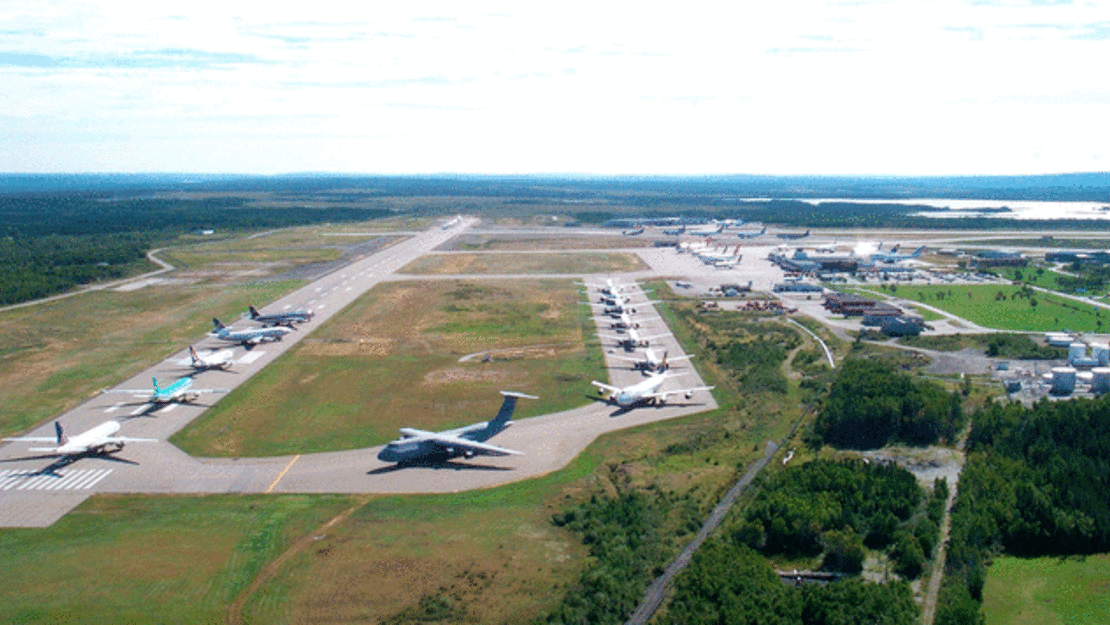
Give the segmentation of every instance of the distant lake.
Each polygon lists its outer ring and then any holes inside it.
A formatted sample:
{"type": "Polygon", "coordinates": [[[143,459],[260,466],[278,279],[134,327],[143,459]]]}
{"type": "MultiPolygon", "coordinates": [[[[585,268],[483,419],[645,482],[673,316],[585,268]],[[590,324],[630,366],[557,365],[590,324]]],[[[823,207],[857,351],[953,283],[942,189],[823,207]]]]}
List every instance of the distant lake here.
{"type": "Polygon", "coordinates": [[[1110,202],[1066,201],[985,200],[939,199],[845,199],[800,199],[796,200],[816,205],[826,203],[893,204],[934,207],[942,210],[918,212],[913,215],[940,218],[979,217],[991,217],[1023,220],[1082,219],[1110,219],[1110,202]]]}

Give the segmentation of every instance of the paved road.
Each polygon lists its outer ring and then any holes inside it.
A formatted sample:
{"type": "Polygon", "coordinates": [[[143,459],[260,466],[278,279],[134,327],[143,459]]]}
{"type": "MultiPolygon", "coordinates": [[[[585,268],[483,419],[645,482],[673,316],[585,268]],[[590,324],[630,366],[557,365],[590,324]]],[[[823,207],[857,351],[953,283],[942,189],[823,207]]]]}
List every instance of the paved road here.
{"type": "MultiPolygon", "coordinates": [[[[197,405],[171,404],[156,411],[126,395],[105,393],[58,417],[73,434],[114,418],[123,421],[122,436],[159,438],[159,444],[132,443],[119,455],[135,464],[88,458],[48,474],[40,472],[49,460],[5,462],[0,477],[0,526],[48,526],[93,493],[373,493],[450,492],[492,486],[547,473],[565,466],[599,435],[610,431],[716,408],[716,404],[707,393],[663,406],[624,411],[600,402],[568,411],[521,420],[497,439],[498,444],[526,452],[522,457],[481,458],[426,467],[397,468],[377,460],[378,447],[338,452],[265,458],[215,459],[194,458],[164,441],[202,413],[211,395],[202,396],[197,405]]],[[[232,349],[236,364],[232,372],[212,371],[197,377],[196,388],[229,389],[245,382],[311,330],[383,280],[414,279],[393,274],[396,270],[473,225],[476,220],[468,220],[447,231],[438,226],[330,274],[267,306],[263,313],[309,307],[317,316],[281,342],[265,343],[248,351],[210,337],[196,343],[198,351],[232,349]]],[[[151,376],[167,382],[188,373],[188,358],[184,350],[113,389],[149,390],[151,376]]],[[[625,386],[643,378],[620,362],[607,358],[612,384],[625,386]]],[[[0,447],[0,459],[26,456],[28,443],[11,443],[0,447]]],[[[668,381],[666,388],[704,385],[692,368],[679,381],[668,381]]],[[[661,319],[644,322],[647,334],[666,331],[661,319]]],[[[671,336],[659,343],[675,356],[684,354],[671,336]]],[[[45,423],[29,435],[53,436],[52,423],[45,423]]],[[[651,270],[611,277],[630,280],[651,276],[651,270]]],[[[598,325],[611,334],[605,317],[598,316],[598,325]]],[[[472,279],[498,278],[492,275],[472,275],[472,279]]],[[[475,415],[475,422],[493,415],[475,415]]],[[[599,282],[607,276],[586,277],[599,282]]],[[[654,311],[642,310],[641,316],[650,316],[654,311]]]]}

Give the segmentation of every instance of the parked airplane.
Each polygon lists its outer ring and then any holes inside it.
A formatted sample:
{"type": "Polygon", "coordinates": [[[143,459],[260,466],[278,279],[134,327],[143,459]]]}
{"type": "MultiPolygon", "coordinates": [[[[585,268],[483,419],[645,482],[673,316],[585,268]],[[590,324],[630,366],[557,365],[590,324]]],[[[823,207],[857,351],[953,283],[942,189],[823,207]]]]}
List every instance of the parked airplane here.
{"type": "Polygon", "coordinates": [[[649,404],[660,405],[666,402],[669,396],[682,394],[686,399],[691,399],[695,391],[711,390],[716,387],[698,387],[666,391],[659,391],[659,389],[668,378],[675,376],[664,373],[649,373],[648,379],[633,385],[621,388],[595,381],[590,382],[598,388],[598,394],[605,397],[607,401],[614,403],[624,408],[629,408],[641,404],[649,404]]]}
{"type": "Polygon", "coordinates": [[[213,318],[214,328],[212,334],[222,340],[239,343],[245,346],[252,346],[265,340],[281,340],[284,335],[291,330],[277,327],[233,331],[220,322],[218,318],[213,318]]]}
{"type": "Polygon", "coordinates": [[[809,236],[810,230],[807,229],[804,233],[780,233],[776,235],[779,238],[785,240],[796,240],[804,238],[809,236]]]}
{"type": "Polygon", "coordinates": [[[512,424],[511,420],[518,398],[537,399],[537,397],[515,392],[500,391],[504,399],[496,418],[490,421],[475,424],[462,428],[437,432],[433,432],[410,428],[400,428],[402,437],[386,445],[378,455],[378,459],[387,462],[403,463],[421,460],[444,460],[460,456],[468,458],[478,455],[502,456],[507,455],[523,455],[521,452],[484,443],[512,424]]]}
{"type": "Polygon", "coordinates": [[[616,346],[622,346],[631,349],[638,347],[648,347],[651,339],[659,338],[670,335],[665,333],[654,335],[640,336],[636,329],[629,329],[625,336],[607,335],[599,335],[600,338],[605,338],[612,339],[617,341],[616,346]]]}
{"type": "Polygon", "coordinates": [[[310,311],[302,310],[262,315],[253,306],[249,306],[250,318],[255,321],[261,323],[264,327],[275,326],[285,326],[294,329],[293,324],[306,322],[312,319],[315,314],[310,311]]]}
{"type": "Polygon", "coordinates": [[[667,230],[668,229],[663,229],[663,234],[668,235],[674,236],[678,236],[686,233],[686,226],[684,225],[679,228],[667,230]]]}
{"type": "MultiPolygon", "coordinates": [[[[642,325],[637,321],[632,319],[631,315],[627,312],[622,312],[611,322],[611,328],[618,329],[635,329],[640,327],[642,325]]],[[[653,319],[658,317],[650,317],[653,319]]]]}
{"type": "Polygon", "coordinates": [[[113,420],[105,422],[71,438],[65,435],[63,426],[56,420],[55,425],[55,437],[20,437],[4,438],[3,441],[20,442],[53,442],[57,445],[53,447],[32,447],[27,450],[33,452],[43,452],[43,454],[32,458],[61,457],[69,457],[74,458],[86,455],[106,456],[122,450],[127,442],[157,442],[157,439],[113,436],[121,427],[119,422],[113,420]]]}
{"type": "Polygon", "coordinates": [[[693,357],[689,355],[669,359],[666,350],[661,357],[652,349],[649,348],[644,350],[644,357],[639,359],[633,358],[626,358],[618,356],[613,356],[615,359],[634,363],[632,368],[647,371],[661,372],[670,368],[672,362],[679,361],[688,360],[693,357]]]}
{"type": "Polygon", "coordinates": [[[893,263],[918,258],[927,246],[921,246],[909,254],[901,254],[894,251],[884,253],[880,252],[873,253],[871,256],[872,261],[888,263],[893,263]]]}
{"type": "Polygon", "coordinates": [[[628,236],[635,236],[643,234],[645,232],[645,228],[642,225],[631,230],[626,231],[622,232],[623,235],[628,236]]]}
{"type": "Polygon", "coordinates": [[[693,235],[702,235],[721,233],[727,225],[723,223],[714,223],[698,226],[688,229],[687,233],[693,235]]]}
{"type": "Polygon", "coordinates": [[[123,393],[145,398],[144,402],[156,405],[162,405],[174,402],[183,403],[190,403],[194,401],[203,393],[226,393],[227,389],[192,389],[193,377],[184,377],[164,388],[160,387],[156,378],[152,378],[152,391],[137,389],[132,390],[124,389],[114,389],[102,391],[106,393],[123,393]]]}
{"type": "Polygon", "coordinates": [[[762,235],[766,233],[766,228],[765,226],[758,232],[742,232],[736,233],[736,236],[741,239],[752,239],[757,238],[762,235]]]}
{"type": "Polygon", "coordinates": [[[231,350],[223,350],[219,352],[205,356],[199,355],[193,346],[189,346],[189,351],[191,359],[191,365],[197,373],[213,369],[224,370],[230,370],[233,363],[230,358],[231,350]]]}

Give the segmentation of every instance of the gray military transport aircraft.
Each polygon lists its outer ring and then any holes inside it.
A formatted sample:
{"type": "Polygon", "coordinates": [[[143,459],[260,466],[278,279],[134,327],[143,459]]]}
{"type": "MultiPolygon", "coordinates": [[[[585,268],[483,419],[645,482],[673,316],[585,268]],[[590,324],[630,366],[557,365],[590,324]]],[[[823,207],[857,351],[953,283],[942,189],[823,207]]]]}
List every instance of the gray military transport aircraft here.
{"type": "Polygon", "coordinates": [[[378,455],[379,460],[401,464],[433,460],[446,460],[461,456],[468,458],[478,455],[504,456],[509,455],[524,455],[520,452],[484,443],[508,427],[518,398],[537,399],[537,397],[515,392],[501,391],[504,400],[498,414],[493,420],[451,430],[433,432],[410,428],[400,428],[403,437],[386,445],[378,455]]]}

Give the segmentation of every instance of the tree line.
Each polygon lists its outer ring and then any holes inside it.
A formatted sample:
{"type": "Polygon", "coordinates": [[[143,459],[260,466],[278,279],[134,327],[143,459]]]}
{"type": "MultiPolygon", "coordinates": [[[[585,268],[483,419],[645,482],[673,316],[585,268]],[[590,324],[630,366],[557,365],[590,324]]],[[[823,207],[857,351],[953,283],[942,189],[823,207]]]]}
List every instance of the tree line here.
{"type": "Polygon", "coordinates": [[[339,222],[370,219],[392,214],[390,210],[340,207],[315,208],[299,207],[270,207],[251,205],[241,198],[222,197],[188,201],[142,197],[114,199],[78,194],[60,196],[26,194],[0,196],[0,305],[13,304],[67,291],[77,285],[124,277],[145,266],[145,254],[149,249],[172,242],[178,236],[201,229],[232,231],[259,228],[274,228],[325,222],[339,222]]]}
{"type": "Polygon", "coordinates": [[[968,443],[969,457],[961,475],[959,494],[953,509],[946,575],[937,615],[937,623],[980,623],[979,607],[988,566],[993,556],[1002,553],[1025,556],[1088,554],[1110,550],[1110,453],[1110,397],[1059,402],[1041,401],[1028,408],[1018,404],[991,404],[975,414],[968,443]]]}
{"type": "Polygon", "coordinates": [[[838,370],[813,429],[816,443],[824,442],[838,447],[860,449],[874,449],[893,441],[924,445],[943,440],[952,440],[964,422],[961,400],[957,394],[948,392],[937,383],[915,378],[880,361],[856,357],[847,359],[838,370]]]}

